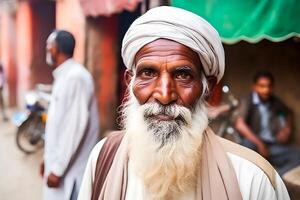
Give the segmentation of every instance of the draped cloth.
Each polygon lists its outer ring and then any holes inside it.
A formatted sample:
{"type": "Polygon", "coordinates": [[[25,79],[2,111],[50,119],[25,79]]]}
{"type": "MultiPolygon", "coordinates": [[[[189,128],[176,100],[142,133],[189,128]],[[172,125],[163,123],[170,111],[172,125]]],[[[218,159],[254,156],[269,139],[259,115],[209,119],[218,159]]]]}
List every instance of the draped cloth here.
{"type": "Polygon", "coordinates": [[[102,188],[100,192],[99,199],[100,200],[109,200],[113,199],[117,200],[125,200],[127,181],[127,177],[128,173],[127,169],[128,163],[128,146],[127,137],[123,137],[123,138],[119,147],[117,151],[114,159],[110,169],[108,173],[102,188]]]}
{"type": "MultiPolygon", "coordinates": [[[[214,200],[242,200],[242,196],[240,192],[239,187],[235,173],[231,163],[217,136],[208,128],[204,133],[202,149],[201,167],[199,167],[200,172],[197,181],[196,199],[214,200]]],[[[119,199],[124,200],[126,195],[127,178],[128,170],[127,172],[128,156],[128,146],[127,137],[125,136],[122,141],[117,152],[109,172],[100,193],[99,200],[119,199]]]]}
{"type": "Polygon", "coordinates": [[[122,56],[124,63],[128,69],[134,69],[134,61],[136,53],[145,45],[153,41],[161,38],[175,41],[184,45],[196,52],[199,56],[206,76],[216,76],[218,81],[221,79],[224,73],[225,63],[224,51],[218,32],[205,20],[199,16],[188,11],[179,8],[164,6],[157,7],[150,10],[136,20],[135,20],[126,33],[123,40],[122,49],[122,56]]]}
{"type": "Polygon", "coordinates": [[[198,177],[198,183],[202,187],[198,187],[197,195],[197,199],[212,200],[223,200],[227,199],[232,200],[241,200],[242,198],[237,180],[232,164],[229,159],[227,155],[225,150],[217,137],[209,128],[204,132],[203,139],[203,144],[201,166],[201,170],[200,177],[198,177]],[[202,190],[200,193],[200,188],[202,190]]]}
{"type": "Polygon", "coordinates": [[[172,0],[170,5],[177,7],[183,8],[203,17],[213,25],[218,31],[224,43],[233,44],[243,40],[252,43],[257,43],[263,39],[267,39],[273,42],[279,42],[292,37],[300,37],[300,0],[265,0],[253,1],[229,0],[225,1],[215,0],[172,0]]]}
{"type": "Polygon", "coordinates": [[[110,16],[113,14],[119,13],[125,10],[132,11],[134,11],[142,0],[79,0],[84,13],[87,16],[97,17],[98,16],[110,16]]]}

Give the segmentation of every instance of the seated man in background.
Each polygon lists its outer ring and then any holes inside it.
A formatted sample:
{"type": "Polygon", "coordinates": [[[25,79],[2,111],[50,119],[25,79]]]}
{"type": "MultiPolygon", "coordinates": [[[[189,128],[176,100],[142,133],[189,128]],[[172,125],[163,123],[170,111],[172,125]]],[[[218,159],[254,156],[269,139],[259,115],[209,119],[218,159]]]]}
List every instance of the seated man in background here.
{"type": "Polygon", "coordinates": [[[292,114],[289,108],[273,94],[274,79],[272,74],[270,72],[260,71],[254,77],[252,93],[241,99],[236,122],[236,128],[244,138],[242,144],[247,147],[257,151],[271,162],[278,170],[279,174],[282,175],[289,170],[300,164],[300,151],[286,145],[290,140],[292,125],[292,114]]]}

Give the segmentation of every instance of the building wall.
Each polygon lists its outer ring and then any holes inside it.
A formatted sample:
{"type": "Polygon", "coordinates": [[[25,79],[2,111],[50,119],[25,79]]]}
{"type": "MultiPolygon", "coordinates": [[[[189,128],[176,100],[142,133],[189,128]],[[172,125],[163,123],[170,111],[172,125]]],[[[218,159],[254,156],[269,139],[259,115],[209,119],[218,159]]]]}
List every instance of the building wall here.
{"type": "Polygon", "coordinates": [[[3,64],[7,83],[5,89],[5,95],[7,102],[8,106],[15,106],[17,102],[17,85],[16,52],[15,53],[16,45],[16,35],[15,12],[11,10],[5,9],[0,9],[1,15],[1,25],[0,29],[1,33],[1,43],[0,41],[1,47],[1,57],[0,59],[3,64]]]}
{"type": "Polygon", "coordinates": [[[52,70],[45,62],[45,45],[46,39],[48,35],[55,26],[55,17],[54,15],[55,11],[54,2],[36,2],[30,3],[26,1],[21,1],[18,5],[18,9],[16,13],[16,47],[17,57],[16,61],[17,63],[18,79],[17,83],[18,93],[18,105],[24,106],[24,98],[26,93],[30,90],[34,88],[37,83],[41,83],[48,84],[52,82],[52,70]]]}
{"type": "Polygon", "coordinates": [[[33,51],[32,42],[32,9],[27,2],[20,2],[16,16],[16,27],[17,25],[16,31],[17,39],[16,37],[17,43],[16,48],[17,56],[16,63],[17,61],[18,81],[17,83],[18,87],[18,105],[24,105],[24,97],[26,93],[31,87],[31,71],[30,71],[32,59],[32,49],[33,51]]]}
{"type": "Polygon", "coordinates": [[[1,10],[1,59],[5,67],[5,71],[7,76],[7,93],[8,101],[10,106],[19,106],[23,107],[24,103],[24,98],[27,91],[33,89],[36,83],[51,83],[52,81],[51,68],[45,64],[45,42],[48,35],[55,25],[55,20],[54,15],[55,11],[54,2],[39,2],[19,1],[16,6],[12,8],[2,5],[1,10]]]}
{"type": "Polygon", "coordinates": [[[98,101],[98,106],[100,118],[101,128],[101,136],[103,136],[107,130],[111,130],[116,128],[115,124],[117,99],[118,97],[117,91],[118,77],[118,44],[118,21],[115,15],[112,17],[106,18],[108,17],[88,18],[87,22],[86,59],[86,65],[91,72],[94,78],[95,84],[96,93],[98,101]]]}
{"type": "Polygon", "coordinates": [[[34,85],[38,83],[50,84],[53,80],[52,73],[53,68],[46,64],[46,41],[50,32],[52,32],[55,27],[55,2],[51,1],[46,1],[42,3],[32,3],[31,6],[33,11],[32,14],[33,21],[32,24],[32,46],[33,50],[32,55],[33,57],[31,65],[31,69],[32,75],[31,80],[31,84],[34,85]]]}
{"type": "Polygon", "coordinates": [[[74,36],[76,40],[76,46],[74,54],[75,61],[76,60],[81,63],[84,63],[85,59],[85,42],[86,34],[85,36],[86,28],[85,17],[82,10],[80,5],[79,0],[67,0],[62,1],[56,1],[56,28],[59,29],[63,29],[71,32],[74,36]]]}
{"type": "Polygon", "coordinates": [[[276,43],[265,41],[255,44],[251,44],[243,42],[233,45],[225,45],[226,63],[226,70],[223,83],[227,83],[231,86],[233,94],[238,97],[251,90],[252,78],[256,71],[263,69],[272,72],[275,78],[275,94],[279,96],[293,111],[295,116],[295,129],[294,134],[295,137],[293,143],[300,145],[300,86],[299,88],[300,80],[300,64],[299,60],[300,56],[300,43],[291,39],[284,42],[276,43]]]}

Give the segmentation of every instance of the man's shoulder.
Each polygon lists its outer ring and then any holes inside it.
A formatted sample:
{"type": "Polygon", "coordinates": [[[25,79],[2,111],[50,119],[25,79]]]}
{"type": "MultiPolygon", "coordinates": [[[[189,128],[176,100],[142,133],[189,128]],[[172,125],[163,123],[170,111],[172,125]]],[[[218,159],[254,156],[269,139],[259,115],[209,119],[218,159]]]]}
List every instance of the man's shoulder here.
{"type": "Polygon", "coordinates": [[[80,63],[76,61],[72,60],[68,63],[73,66],[71,68],[70,66],[67,77],[72,79],[73,78],[83,78],[87,76],[91,76],[90,72],[80,63]]]}
{"type": "Polygon", "coordinates": [[[104,145],[104,144],[109,143],[113,143],[117,145],[121,142],[122,136],[123,138],[124,132],[122,131],[112,131],[108,133],[107,136],[100,140],[94,147],[91,154],[92,154],[92,157],[98,157],[104,145]]]}
{"type": "Polygon", "coordinates": [[[104,138],[99,141],[98,142],[94,147],[91,153],[91,154],[96,155],[98,155],[102,148],[104,143],[105,143],[105,142],[107,138],[106,137],[104,138]]]}
{"type": "Polygon", "coordinates": [[[219,138],[219,139],[222,145],[226,152],[235,156],[239,157],[239,159],[242,163],[242,161],[246,161],[249,168],[253,168],[254,170],[259,171],[261,170],[268,178],[273,186],[274,188],[276,184],[276,172],[275,170],[269,162],[260,155],[254,151],[235,143],[220,137],[219,138]]]}
{"type": "Polygon", "coordinates": [[[275,109],[282,112],[290,112],[290,109],[285,102],[282,101],[278,96],[274,95],[272,97],[273,104],[272,104],[275,109]]]}
{"type": "Polygon", "coordinates": [[[237,110],[235,112],[235,116],[239,116],[241,117],[245,120],[246,120],[248,115],[250,114],[252,105],[252,93],[250,92],[245,94],[244,94],[239,98],[239,102],[237,110]]]}

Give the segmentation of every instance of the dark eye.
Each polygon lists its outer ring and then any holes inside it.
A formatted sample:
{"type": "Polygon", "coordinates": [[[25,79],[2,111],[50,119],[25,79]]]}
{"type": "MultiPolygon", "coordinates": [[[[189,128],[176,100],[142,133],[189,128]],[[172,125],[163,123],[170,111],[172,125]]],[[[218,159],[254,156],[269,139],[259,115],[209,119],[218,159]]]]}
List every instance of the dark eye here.
{"type": "Polygon", "coordinates": [[[193,76],[192,75],[189,71],[181,70],[179,71],[177,71],[175,75],[175,78],[181,80],[191,80],[193,76]]]}
{"type": "Polygon", "coordinates": [[[138,74],[140,74],[138,75],[144,78],[152,78],[156,76],[157,74],[155,70],[150,68],[146,68],[142,69],[138,74]]]}

